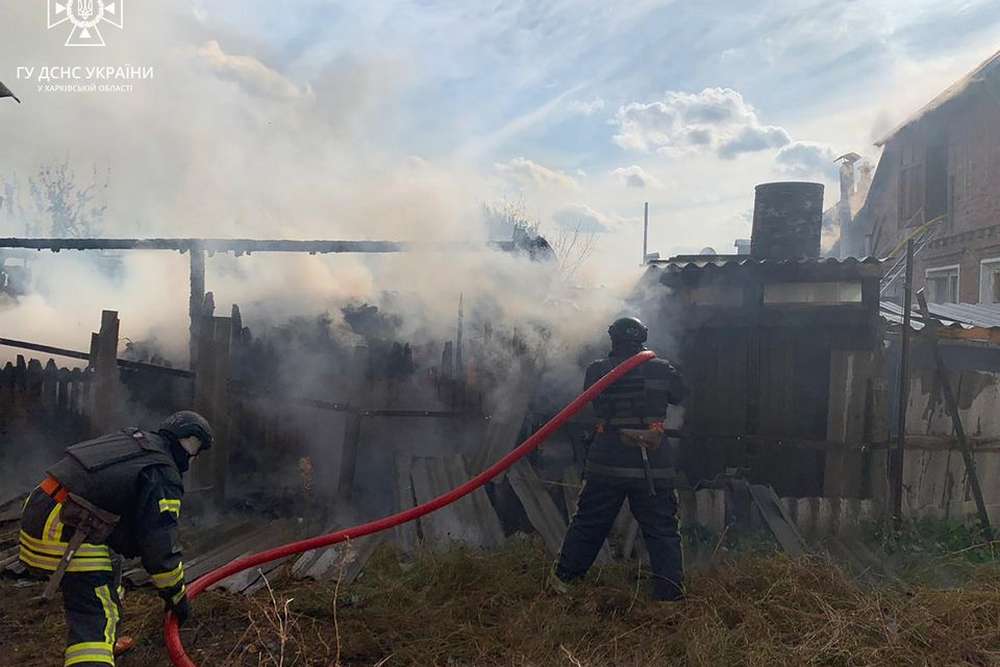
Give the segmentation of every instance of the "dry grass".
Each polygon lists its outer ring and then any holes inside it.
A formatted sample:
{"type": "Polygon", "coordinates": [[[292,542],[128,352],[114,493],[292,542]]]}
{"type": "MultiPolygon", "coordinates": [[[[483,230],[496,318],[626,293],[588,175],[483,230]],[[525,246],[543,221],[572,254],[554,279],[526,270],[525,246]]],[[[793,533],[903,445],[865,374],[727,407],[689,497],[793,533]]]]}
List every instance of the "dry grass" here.
{"type": "MultiPolygon", "coordinates": [[[[960,590],[874,588],[863,585],[825,559],[791,559],[781,555],[745,555],[698,571],[691,578],[688,601],[678,604],[654,603],[636,592],[636,568],[617,564],[597,571],[565,597],[548,593],[542,586],[551,563],[535,542],[515,542],[504,551],[486,554],[462,549],[426,555],[404,565],[390,549],[380,549],[361,579],[349,586],[274,580],[253,599],[209,592],[195,604],[196,619],[184,629],[186,646],[203,667],[223,665],[337,665],[492,666],[564,665],[570,667],[661,665],[1000,665],[1000,575],[993,565],[980,566],[960,590]]],[[[127,610],[127,629],[141,632],[139,651],[119,663],[124,666],[167,665],[160,646],[158,613],[142,615],[140,605],[127,610]]],[[[50,663],[18,660],[19,666],[50,663]]]]}

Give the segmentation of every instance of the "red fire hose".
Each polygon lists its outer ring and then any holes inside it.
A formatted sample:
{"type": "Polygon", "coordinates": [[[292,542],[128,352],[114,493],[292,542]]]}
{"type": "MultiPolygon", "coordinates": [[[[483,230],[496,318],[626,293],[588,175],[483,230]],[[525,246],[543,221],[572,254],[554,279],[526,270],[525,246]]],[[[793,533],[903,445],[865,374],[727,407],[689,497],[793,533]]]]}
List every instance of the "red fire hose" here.
{"type": "MultiPolygon", "coordinates": [[[[454,489],[425,503],[398,513],[368,523],[277,547],[263,552],[238,559],[204,575],[192,583],[187,590],[188,599],[192,600],[210,586],[234,574],[277,559],[382,531],[413,520],[450,504],[481,487],[490,480],[505,471],[520,459],[536,448],[566,421],[581,410],[612,383],[633,369],[655,357],[653,351],[643,351],[625,360],[587,389],[521,444],[490,467],[454,489]]],[[[186,653],[180,639],[177,621],[172,613],[167,613],[164,623],[165,640],[172,663],[178,667],[197,667],[186,653]]]]}

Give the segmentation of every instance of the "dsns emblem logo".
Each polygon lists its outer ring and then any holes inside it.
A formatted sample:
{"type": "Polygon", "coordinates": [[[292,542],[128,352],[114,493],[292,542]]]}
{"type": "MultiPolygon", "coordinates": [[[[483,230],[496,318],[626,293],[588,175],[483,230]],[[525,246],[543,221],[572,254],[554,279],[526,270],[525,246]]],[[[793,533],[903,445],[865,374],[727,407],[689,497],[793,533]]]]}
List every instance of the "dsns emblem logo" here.
{"type": "Polygon", "coordinates": [[[123,29],[123,8],[124,0],[48,0],[48,28],[53,29],[68,22],[71,27],[65,46],[106,46],[101,30],[102,24],[106,23],[119,29],[123,29]]]}

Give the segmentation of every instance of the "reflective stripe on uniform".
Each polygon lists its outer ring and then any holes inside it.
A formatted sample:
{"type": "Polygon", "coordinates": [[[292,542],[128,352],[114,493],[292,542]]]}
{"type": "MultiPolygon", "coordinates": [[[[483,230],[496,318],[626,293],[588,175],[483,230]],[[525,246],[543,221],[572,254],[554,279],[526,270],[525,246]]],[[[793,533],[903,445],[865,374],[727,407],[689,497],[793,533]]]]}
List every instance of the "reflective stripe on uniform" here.
{"type": "Polygon", "coordinates": [[[101,602],[105,617],[105,628],[104,633],[105,641],[108,645],[114,647],[116,631],[119,618],[119,612],[117,604],[113,601],[108,584],[95,588],[95,594],[101,602]]]}
{"type": "MultiPolygon", "coordinates": [[[[56,571],[63,556],[49,556],[36,553],[22,543],[19,549],[19,559],[27,566],[47,571],[56,571]]],[[[70,561],[66,569],[67,572],[84,572],[113,571],[113,566],[110,558],[98,557],[78,557],[74,556],[70,561]]]]}
{"type": "Polygon", "coordinates": [[[183,564],[179,563],[174,569],[168,572],[155,574],[151,574],[152,581],[155,587],[159,589],[169,588],[183,581],[184,577],[184,571],[183,564]]]}
{"type": "Polygon", "coordinates": [[[159,508],[160,512],[169,512],[174,513],[175,517],[179,517],[180,507],[181,500],[177,499],[161,499],[159,502],[159,508]]]}
{"type": "MultiPolygon", "coordinates": [[[[68,547],[68,543],[35,538],[22,529],[19,533],[19,558],[25,565],[42,570],[51,571],[56,570],[68,547]]],[[[112,571],[112,562],[110,558],[110,552],[107,546],[83,543],[68,564],[66,572],[87,572],[112,571]]]]}
{"type": "Polygon", "coordinates": [[[182,585],[180,590],[175,594],[171,598],[171,602],[176,605],[185,597],[186,593],[186,585],[182,585]]]}
{"type": "Polygon", "coordinates": [[[50,512],[46,520],[42,533],[42,539],[46,541],[59,542],[61,537],[63,524],[59,518],[62,508],[62,504],[56,504],[50,512]]]}
{"type": "Polygon", "coordinates": [[[68,666],[83,663],[102,663],[114,665],[113,642],[84,642],[71,645],[66,649],[64,666],[68,666]]]}
{"type": "MultiPolygon", "coordinates": [[[[61,557],[65,552],[68,543],[60,542],[53,542],[34,538],[23,530],[21,530],[19,536],[20,542],[35,552],[46,555],[61,557]]],[[[75,557],[110,557],[110,552],[107,546],[103,545],[96,545],[84,543],[77,550],[75,557]]]]}

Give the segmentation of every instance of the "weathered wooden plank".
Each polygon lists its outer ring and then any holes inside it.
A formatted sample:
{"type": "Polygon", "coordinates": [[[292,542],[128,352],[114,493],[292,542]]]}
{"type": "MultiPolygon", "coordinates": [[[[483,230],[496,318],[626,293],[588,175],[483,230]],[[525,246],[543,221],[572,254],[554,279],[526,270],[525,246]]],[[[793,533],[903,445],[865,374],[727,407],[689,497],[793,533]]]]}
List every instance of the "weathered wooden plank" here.
{"type": "Polygon", "coordinates": [[[42,377],[41,400],[41,404],[45,410],[51,414],[55,411],[58,405],[58,394],[59,370],[54,360],[50,358],[44,367],[42,377]]]}
{"type": "MultiPolygon", "coordinates": [[[[342,444],[337,494],[341,501],[350,501],[353,494],[362,424],[362,417],[356,410],[346,415],[342,444]]],[[[347,376],[354,379],[350,394],[356,397],[352,405],[356,408],[368,408],[372,399],[373,386],[367,372],[371,363],[370,350],[367,346],[355,346],[347,376]]]]}
{"type": "Polygon", "coordinates": [[[531,523],[541,536],[548,551],[554,555],[558,554],[566,531],[567,525],[557,507],[545,489],[542,481],[527,460],[521,459],[510,469],[508,476],[511,486],[518,497],[531,523]]]}
{"type": "Polygon", "coordinates": [[[725,528],[726,519],[725,492],[720,489],[701,489],[694,493],[697,519],[698,523],[720,535],[725,528]]]}
{"type": "MultiPolygon", "coordinates": [[[[414,507],[416,503],[411,476],[412,458],[409,454],[397,453],[394,463],[396,480],[395,489],[397,507],[400,512],[414,507]]],[[[405,553],[412,553],[416,548],[419,540],[417,522],[413,521],[399,525],[394,529],[397,546],[405,553]]]]}
{"type": "MultiPolygon", "coordinates": [[[[482,489],[478,489],[454,504],[466,524],[477,526],[482,535],[482,546],[489,548],[497,548],[505,542],[505,536],[500,521],[486,491],[482,489]]],[[[446,488],[442,488],[439,492],[443,493],[462,484],[470,479],[463,458],[459,456],[453,456],[442,459],[446,475],[445,482],[446,488]]]]}
{"type": "Polygon", "coordinates": [[[230,361],[231,319],[215,316],[213,323],[214,378],[210,400],[212,404],[211,422],[214,433],[214,443],[210,451],[212,471],[212,494],[215,501],[221,506],[226,501],[230,454],[230,443],[229,384],[231,368],[230,361]]]}
{"type": "Polygon", "coordinates": [[[766,524],[785,551],[794,556],[803,555],[806,550],[805,543],[801,535],[785,512],[784,507],[775,494],[772,488],[764,485],[749,485],[749,490],[755,506],[760,512],[766,524]]]}
{"type": "Polygon", "coordinates": [[[509,391],[503,392],[505,399],[495,407],[481,448],[471,456],[468,468],[471,473],[478,474],[514,447],[536,387],[539,375],[539,368],[523,350],[515,359],[509,384],[509,391]]]}
{"type": "MultiPolygon", "coordinates": [[[[495,547],[502,543],[503,535],[498,518],[483,490],[479,489],[471,494],[420,519],[420,524],[425,543],[435,546],[452,541],[483,547],[495,547]]],[[[447,462],[441,458],[419,457],[412,460],[411,475],[416,502],[420,504],[427,502],[466,481],[464,464],[458,460],[447,462]]]]}
{"type": "Polygon", "coordinates": [[[313,564],[301,572],[301,577],[317,580],[339,580],[343,586],[352,583],[360,574],[370,558],[381,544],[385,542],[386,536],[383,532],[336,545],[323,550],[320,555],[313,564]]]}
{"type": "Polygon", "coordinates": [[[94,397],[94,424],[99,430],[110,431],[114,426],[120,407],[119,402],[120,386],[117,356],[120,324],[117,311],[106,310],[102,312],[100,331],[95,342],[92,338],[91,365],[96,373],[94,397]]]}

